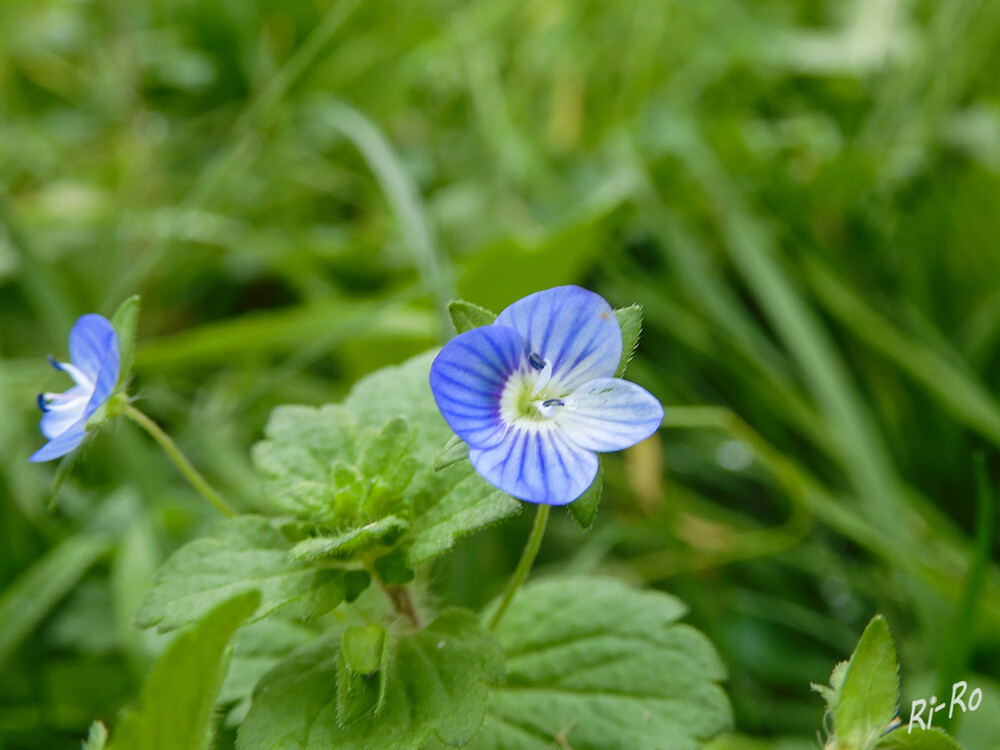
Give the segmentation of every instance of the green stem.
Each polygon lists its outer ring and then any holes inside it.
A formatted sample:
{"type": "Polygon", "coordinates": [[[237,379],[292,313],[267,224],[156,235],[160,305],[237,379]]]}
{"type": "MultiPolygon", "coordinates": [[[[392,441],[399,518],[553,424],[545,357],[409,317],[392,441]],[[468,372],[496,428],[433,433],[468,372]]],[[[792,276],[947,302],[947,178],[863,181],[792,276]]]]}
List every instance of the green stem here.
{"type": "Polygon", "coordinates": [[[533,564],[539,550],[545,531],[550,510],[550,505],[540,504],[533,526],[521,558],[508,585],[503,598],[489,626],[490,631],[495,630],[512,601],[517,591],[527,576],[533,564]]]}
{"type": "Polygon", "coordinates": [[[142,428],[160,445],[191,485],[207,500],[224,515],[230,517],[236,515],[235,511],[231,508],[194,467],[167,433],[148,416],[130,404],[126,404],[123,409],[123,413],[142,428]]]}

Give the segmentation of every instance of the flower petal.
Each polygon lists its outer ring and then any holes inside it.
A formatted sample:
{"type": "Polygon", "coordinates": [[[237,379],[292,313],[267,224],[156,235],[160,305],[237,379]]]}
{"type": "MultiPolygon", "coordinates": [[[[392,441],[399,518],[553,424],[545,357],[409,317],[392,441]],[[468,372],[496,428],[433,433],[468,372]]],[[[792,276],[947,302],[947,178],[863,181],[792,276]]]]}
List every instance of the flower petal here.
{"type": "Polygon", "coordinates": [[[40,421],[40,428],[43,435],[49,439],[53,439],[62,434],[74,424],[82,418],[91,395],[89,389],[79,386],[75,386],[63,394],[55,394],[49,402],[45,403],[44,398],[40,398],[39,406],[44,405],[44,413],[40,421]]]}
{"type": "Polygon", "coordinates": [[[534,293],[512,304],[499,314],[493,326],[509,326],[519,333],[526,343],[529,352],[535,352],[552,364],[554,384],[569,394],[584,383],[595,378],[612,376],[616,371],[622,352],[622,335],[614,311],[600,295],[577,286],[562,286],[534,293]]]}
{"type": "Polygon", "coordinates": [[[499,444],[489,448],[470,448],[469,458],[476,471],[498,488],[522,500],[551,505],[564,505],[578,498],[592,484],[598,469],[598,459],[593,452],[582,449],[566,438],[554,423],[537,423],[529,428],[515,427],[510,429],[499,444]]]}
{"type": "Polygon", "coordinates": [[[88,418],[110,397],[118,382],[120,374],[120,355],[117,338],[113,336],[110,346],[98,370],[94,384],[94,389],[84,411],[84,419],[88,418]]]}
{"type": "Polygon", "coordinates": [[[430,369],[430,384],[433,395],[444,419],[458,436],[470,445],[483,448],[495,445],[502,439],[506,428],[500,417],[500,402],[504,387],[511,375],[519,369],[524,359],[524,342],[513,329],[500,326],[484,326],[461,334],[446,344],[433,362],[430,369]]]}
{"type": "Polygon", "coordinates": [[[587,383],[565,399],[565,405],[557,408],[555,420],[569,439],[582,448],[602,452],[622,450],[643,440],[651,435],[659,428],[664,416],[663,408],[654,396],[636,384],[616,378],[599,378],[587,383]]]}
{"type": "Polygon", "coordinates": [[[62,457],[76,448],[82,441],[85,435],[85,419],[81,419],[64,432],[46,444],[29,458],[29,462],[43,462],[62,457]]]}
{"type": "Polygon", "coordinates": [[[118,346],[117,337],[111,323],[102,316],[95,314],[88,314],[80,317],[73,326],[69,336],[69,348],[71,361],[91,383],[95,382],[106,359],[113,350],[116,361],[118,357],[118,346]]]}

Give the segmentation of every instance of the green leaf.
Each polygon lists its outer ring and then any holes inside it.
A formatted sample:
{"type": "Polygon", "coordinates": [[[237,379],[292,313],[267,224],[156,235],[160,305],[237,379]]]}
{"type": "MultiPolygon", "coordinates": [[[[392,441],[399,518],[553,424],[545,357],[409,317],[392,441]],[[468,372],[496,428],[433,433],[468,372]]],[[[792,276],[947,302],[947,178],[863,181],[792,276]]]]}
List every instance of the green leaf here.
{"type": "Polygon", "coordinates": [[[844,747],[865,748],[885,732],[897,712],[899,689],[899,668],[893,641],[884,617],[876,616],[866,628],[843,674],[843,680],[831,711],[838,740],[844,747]]]}
{"type": "Polygon", "coordinates": [[[469,742],[482,725],[489,695],[487,685],[495,683],[502,676],[502,655],[496,641],[479,627],[478,620],[471,612],[450,609],[422,630],[407,633],[396,640],[385,680],[386,697],[376,717],[377,702],[344,727],[338,720],[338,647],[328,641],[319,643],[280,665],[259,684],[252,707],[238,734],[237,750],[326,750],[334,746],[340,750],[416,750],[434,737],[453,747],[469,742]]]}
{"type": "Polygon", "coordinates": [[[308,538],[296,544],[289,553],[293,560],[315,560],[331,557],[345,558],[368,549],[379,544],[391,545],[410,527],[407,521],[396,516],[388,516],[363,525],[349,529],[335,536],[320,536],[308,538]]]}
{"type": "Polygon", "coordinates": [[[468,458],[468,445],[455,434],[444,446],[435,458],[433,466],[434,471],[439,471],[454,465],[468,458]]]}
{"type": "Polygon", "coordinates": [[[280,406],[274,409],[265,428],[266,439],[253,447],[252,457],[256,468],[267,477],[274,479],[285,479],[292,477],[325,482],[329,477],[332,465],[337,458],[353,464],[357,429],[355,418],[341,405],[331,404],[319,408],[299,405],[280,406]]]}
{"type": "Polygon", "coordinates": [[[228,664],[227,646],[234,632],[260,605],[260,596],[254,591],[225,602],[214,609],[195,627],[179,635],[154,666],[141,691],[138,708],[125,715],[116,727],[114,739],[114,750],[207,750],[213,734],[212,721],[216,699],[224,680],[228,664]]]}
{"type": "Polygon", "coordinates": [[[404,418],[397,417],[387,422],[378,432],[371,431],[363,442],[358,464],[361,471],[371,482],[368,495],[363,504],[364,511],[372,517],[379,517],[386,511],[391,512],[396,509],[390,502],[403,493],[413,478],[417,465],[411,455],[416,436],[404,418]]]}
{"type": "Polygon", "coordinates": [[[400,365],[383,368],[358,381],[344,401],[344,405],[353,415],[361,429],[380,428],[395,417],[404,417],[416,434],[412,455],[429,472],[438,449],[454,434],[441,416],[428,385],[430,365],[438,350],[431,350],[410,359],[400,365]]]}
{"type": "Polygon", "coordinates": [[[571,516],[584,531],[590,528],[595,520],[603,488],[603,466],[599,464],[598,473],[589,488],[577,499],[569,504],[567,508],[571,516]]]}
{"type": "Polygon", "coordinates": [[[511,496],[493,487],[473,471],[469,467],[470,473],[425,513],[416,519],[407,540],[406,555],[407,565],[412,568],[447,552],[459,538],[499,522],[520,512],[522,504],[511,496]]]}
{"type": "Polygon", "coordinates": [[[140,299],[139,295],[133,295],[121,303],[110,321],[116,333],[118,339],[120,359],[120,375],[118,384],[123,390],[127,388],[131,380],[135,357],[135,344],[140,308],[140,299]]]}
{"type": "Polygon", "coordinates": [[[677,621],[687,612],[681,601],[660,592],[638,591],[613,578],[551,578],[530,584],[520,591],[496,631],[506,653],[507,677],[505,684],[492,690],[488,717],[482,732],[469,747],[478,750],[546,750],[565,745],[577,750],[669,750],[695,748],[731,726],[731,711],[725,694],[718,683],[726,673],[713,647],[701,633],[677,621]]]}
{"type": "Polygon", "coordinates": [[[414,579],[416,573],[407,565],[405,554],[402,550],[397,549],[376,559],[373,566],[376,573],[383,582],[390,585],[405,585],[414,579]]]}
{"type": "Polygon", "coordinates": [[[496,314],[476,304],[463,300],[453,300],[448,307],[451,318],[456,331],[460,334],[476,328],[492,324],[496,318],[496,314]]]}
{"type": "Polygon", "coordinates": [[[642,328],[643,311],[640,305],[636,304],[625,308],[616,309],[615,314],[621,328],[623,343],[622,354],[615,375],[617,377],[622,377],[631,359],[638,344],[642,328]]]}
{"type": "Polygon", "coordinates": [[[900,727],[886,735],[874,745],[875,750],[962,750],[961,746],[939,729],[923,729],[917,728],[910,732],[900,727]]]}
{"type": "Polygon", "coordinates": [[[298,649],[302,648],[315,641],[316,630],[277,614],[248,624],[238,630],[233,639],[233,652],[228,671],[216,703],[221,706],[232,706],[226,716],[226,725],[238,726],[249,712],[253,690],[263,676],[298,649]]]}
{"type": "Polygon", "coordinates": [[[300,601],[307,617],[337,605],[347,594],[348,572],[337,569],[325,569],[293,561],[289,557],[289,543],[267,518],[248,515],[228,519],[215,526],[208,536],[194,540],[177,550],[157,572],[156,580],[136,616],[136,623],[142,627],[156,626],[163,632],[200,619],[222,602],[247,591],[260,590],[261,599],[257,619],[290,603],[300,601]]]}
{"type": "Polygon", "coordinates": [[[102,722],[98,721],[94,721],[90,726],[87,739],[83,743],[82,750],[105,750],[107,746],[108,736],[108,730],[102,722]]]}

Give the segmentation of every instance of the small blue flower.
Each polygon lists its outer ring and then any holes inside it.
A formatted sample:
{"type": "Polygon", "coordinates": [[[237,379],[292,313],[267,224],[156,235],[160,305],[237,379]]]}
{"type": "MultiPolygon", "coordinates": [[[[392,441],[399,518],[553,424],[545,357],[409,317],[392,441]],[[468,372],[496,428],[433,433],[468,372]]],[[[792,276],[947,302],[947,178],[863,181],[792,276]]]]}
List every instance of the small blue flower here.
{"type": "Polygon", "coordinates": [[[601,296],[577,286],[563,286],[531,294],[503,310],[493,324],[465,332],[447,343],[431,365],[430,386],[440,411],[452,430],[469,445],[469,457],[475,469],[495,486],[524,501],[554,505],[568,504],[580,496],[593,481],[599,468],[596,452],[618,451],[635,444],[655,433],[664,417],[660,402],[642,387],[614,377],[623,349],[621,330],[613,310],[601,296]]]}
{"type": "Polygon", "coordinates": [[[57,362],[50,356],[49,361],[56,369],[68,373],[76,384],[64,393],[45,393],[38,396],[38,404],[43,413],[40,424],[41,432],[50,441],[28,459],[32,462],[42,462],[61,457],[73,450],[81,443],[85,435],[87,421],[101,405],[109,399],[119,379],[120,363],[118,340],[111,323],[101,315],[89,314],[79,318],[70,332],[69,345],[71,364],[57,362]]]}

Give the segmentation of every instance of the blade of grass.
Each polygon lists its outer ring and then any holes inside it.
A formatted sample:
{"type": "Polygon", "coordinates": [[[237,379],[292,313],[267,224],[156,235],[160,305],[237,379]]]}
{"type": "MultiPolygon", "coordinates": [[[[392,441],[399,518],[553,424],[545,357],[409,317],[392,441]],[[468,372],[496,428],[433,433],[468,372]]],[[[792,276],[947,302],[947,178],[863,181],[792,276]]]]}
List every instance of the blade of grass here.
{"type": "Polygon", "coordinates": [[[967,373],[922,343],[906,335],[877,313],[830,272],[814,260],[807,264],[807,277],[813,290],[825,308],[860,340],[885,355],[921,385],[955,417],[1000,448],[1000,406],[989,391],[979,382],[970,378],[967,373]]]}
{"type": "MultiPolygon", "coordinates": [[[[962,586],[946,636],[942,641],[940,654],[938,658],[938,695],[947,695],[969,666],[975,642],[977,620],[991,561],[991,555],[994,543],[995,497],[983,453],[978,453],[972,458],[976,482],[976,511],[975,540],[968,572],[962,586]]],[[[949,728],[947,717],[943,717],[942,728],[949,728]]],[[[955,722],[950,723],[952,730],[955,722]]]]}
{"type": "Polygon", "coordinates": [[[415,184],[388,140],[369,118],[343,102],[327,101],[314,107],[310,119],[324,124],[345,136],[362,155],[378,182],[399,225],[400,234],[409,250],[422,281],[434,299],[441,341],[446,341],[453,334],[447,307],[456,294],[450,266],[441,249],[417,188],[415,184]]]}
{"type": "Polygon", "coordinates": [[[17,645],[32,632],[53,608],[80,579],[87,570],[109,549],[110,545],[106,539],[88,535],[79,535],[68,538],[47,552],[8,586],[0,596],[0,664],[17,645]]]}

